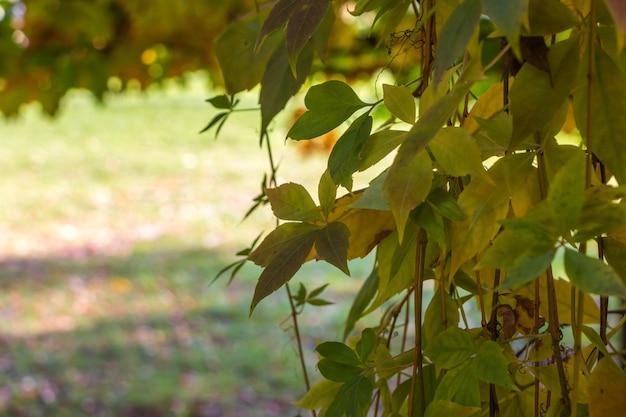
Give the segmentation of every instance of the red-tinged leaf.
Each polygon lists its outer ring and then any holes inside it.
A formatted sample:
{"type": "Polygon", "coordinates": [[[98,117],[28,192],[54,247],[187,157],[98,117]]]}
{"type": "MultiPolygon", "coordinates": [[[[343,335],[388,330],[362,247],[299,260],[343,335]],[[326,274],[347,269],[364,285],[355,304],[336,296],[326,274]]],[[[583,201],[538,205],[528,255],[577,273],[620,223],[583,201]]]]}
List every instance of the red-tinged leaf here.
{"type": "Polygon", "coordinates": [[[268,235],[262,242],[247,258],[259,266],[266,267],[280,253],[289,248],[299,246],[301,242],[309,239],[310,235],[314,235],[321,227],[305,223],[288,222],[279,226],[268,235]]]}
{"type": "Polygon", "coordinates": [[[326,14],[329,6],[329,0],[297,0],[297,5],[290,15],[286,30],[287,50],[289,55],[292,59],[298,55],[308,41],[314,34],[316,29],[326,14]]]}
{"type": "Polygon", "coordinates": [[[347,275],[351,275],[347,263],[349,237],[351,232],[343,223],[337,222],[331,222],[323,229],[318,232],[315,242],[315,249],[318,256],[322,259],[335,266],[347,275]]]}
{"type": "Polygon", "coordinates": [[[263,38],[273,31],[286,24],[292,15],[300,0],[279,0],[270,12],[259,33],[259,41],[262,42],[263,38]]]}
{"type": "Polygon", "coordinates": [[[313,247],[318,230],[315,230],[303,235],[299,235],[298,239],[294,239],[289,245],[283,245],[280,251],[273,256],[268,264],[263,271],[257,283],[251,305],[250,310],[251,315],[258,303],[278,289],[291,279],[300,268],[306,260],[313,247]]]}
{"type": "Polygon", "coordinates": [[[270,202],[274,215],[278,218],[284,220],[291,220],[307,222],[323,221],[323,217],[309,193],[302,185],[294,183],[288,183],[272,189],[266,189],[265,192],[270,202]]]}
{"type": "Polygon", "coordinates": [[[429,193],[431,188],[433,176],[432,163],[428,154],[424,149],[420,152],[415,154],[411,159],[397,158],[389,171],[385,184],[385,189],[389,205],[396,221],[400,241],[402,241],[405,226],[410,212],[425,200],[429,193]]]}

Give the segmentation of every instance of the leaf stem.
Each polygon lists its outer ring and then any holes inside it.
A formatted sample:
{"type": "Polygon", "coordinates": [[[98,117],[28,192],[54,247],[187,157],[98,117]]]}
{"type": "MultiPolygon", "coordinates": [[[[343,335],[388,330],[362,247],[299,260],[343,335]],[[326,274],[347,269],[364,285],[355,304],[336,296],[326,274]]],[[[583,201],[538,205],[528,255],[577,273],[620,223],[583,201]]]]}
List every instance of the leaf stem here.
{"type": "Polygon", "coordinates": [[[408,407],[409,407],[408,414],[411,417],[415,416],[416,391],[419,390],[419,394],[420,408],[418,416],[424,416],[426,407],[425,400],[425,391],[423,369],[422,344],[422,305],[425,257],[427,238],[424,229],[420,229],[417,239],[416,250],[416,265],[414,291],[414,314],[415,336],[415,345],[413,363],[413,368],[411,389],[408,407]]]}

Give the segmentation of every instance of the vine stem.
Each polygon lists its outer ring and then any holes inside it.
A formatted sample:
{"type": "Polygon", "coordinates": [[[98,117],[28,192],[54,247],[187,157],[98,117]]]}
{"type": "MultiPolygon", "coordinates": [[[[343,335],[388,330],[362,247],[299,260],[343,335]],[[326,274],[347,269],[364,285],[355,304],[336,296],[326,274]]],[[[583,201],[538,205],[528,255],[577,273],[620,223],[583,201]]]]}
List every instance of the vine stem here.
{"type": "Polygon", "coordinates": [[[416,393],[419,389],[419,397],[420,405],[419,416],[424,416],[425,412],[425,391],[423,369],[422,346],[422,305],[425,257],[427,238],[424,229],[420,229],[417,239],[416,250],[416,264],[414,290],[414,314],[415,336],[415,342],[413,366],[411,390],[408,407],[408,416],[412,417],[415,416],[415,409],[416,393]]]}
{"type": "MultiPolygon", "coordinates": [[[[557,301],[553,272],[550,265],[546,271],[546,276],[548,303],[548,318],[549,324],[548,331],[551,336],[553,355],[557,368],[561,394],[561,399],[565,415],[571,415],[571,403],[569,393],[569,389],[560,348],[560,343],[562,335],[559,325],[557,301]]],[[[546,198],[548,185],[545,170],[545,163],[542,150],[539,150],[537,157],[537,162],[540,192],[542,200],[546,198]]]]}

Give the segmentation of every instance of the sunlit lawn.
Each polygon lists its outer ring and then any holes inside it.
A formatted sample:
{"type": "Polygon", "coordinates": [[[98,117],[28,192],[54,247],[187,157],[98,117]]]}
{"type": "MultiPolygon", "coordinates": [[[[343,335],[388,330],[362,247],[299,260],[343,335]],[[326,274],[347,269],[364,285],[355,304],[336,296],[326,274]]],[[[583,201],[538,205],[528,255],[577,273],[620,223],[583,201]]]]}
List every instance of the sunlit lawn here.
{"type": "MultiPolygon", "coordinates": [[[[105,107],[96,104],[88,93],[75,91],[65,101],[58,119],[44,119],[36,105],[26,107],[19,121],[1,121],[0,242],[0,416],[288,416],[297,411],[289,404],[305,391],[298,370],[284,293],[275,294],[248,319],[248,308],[258,269],[246,266],[229,287],[226,278],[208,286],[217,271],[235,259],[234,253],[248,244],[261,230],[269,231],[273,224],[266,207],[241,224],[241,218],[260,189],[261,178],[267,167],[250,113],[243,113],[225,127],[217,142],[210,134],[197,134],[214,114],[204,100],[209,96],[201,76],[194,76],[185,88],[174,86],[144,94],[137,92],[108,97],[105,107]]],[[[321,158],[302,159],[291,146],[285,146],[279,133],[274,148],[286,179],[303,182],[313,190],[324,166],[321,158]]],[[[329,306],[303,318],[307,351],[311,354],[316,337],[332,338],[340,335],[345,312],[329,306]]],[[[355,278],[340,278],[340,273],[319,264],[308,265],[301,275],[312,287],[330,279],[336,283],[330,299],[355,288],[355,282],[368,272],[368,260],[354,265],[355,278]]]]}

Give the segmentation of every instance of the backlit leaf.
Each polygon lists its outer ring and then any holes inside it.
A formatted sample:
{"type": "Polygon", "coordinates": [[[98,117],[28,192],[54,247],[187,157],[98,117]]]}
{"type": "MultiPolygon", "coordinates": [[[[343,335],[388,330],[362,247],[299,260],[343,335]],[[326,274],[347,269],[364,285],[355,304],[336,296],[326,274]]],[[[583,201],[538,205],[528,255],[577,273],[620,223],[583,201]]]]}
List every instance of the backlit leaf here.
{"type": "Polygon", "coordinates": [[[360,161],[360,154],[371,132],[373,121],[372,117],[366,113],[355,120],[342,136],[338,140],[332,150],[328,160],[328,170],[334,183],[341,185],[351,192],[353,183],[352,176],[358,169],[360,161]]]}
{"type": "Polygon", "coordinates": [[[522,22],[527,6],[527,0],[483,0],[483,5],[485,13],[502,32],[511,46],[515,54],[520,58],[521,52],[519,48],[519,39],[522,22]]]}
{"type": "Polygon", "coordinates": [[[385,183],[385,189],[387,196],[387,200],[395,218],[399,234],[400,241],[402,241],[404,230],[410,211],[425,200],[430,191],[433,177],[432,167],[432,163],[427,152],[424,150],[414,155],[412,159],[396,159],[390,170],[385,183]]]}
{"type": "Polygon", "coordinates": [[[337,185],[333,182],[329,172],[326,170],[320,179],[318,187],[318,195],[320,202],[320,208],[327,218],[334,205],[336,198],[337,189],[337,185]]]}
{"type": "Polygon", "coordinates": [[[626,5],[623,1],[619,0],[607,0],[606,3],[615,23],[617,31],[618,39],[618,48],[620,51],[624,44],[624,40],[626,37],[626,5]]]}
{"type": "Polygon", "coordinates": [[[555,254],[554,250],[541,254],[526,254],[516,260],[511,268],[508,272],[504,281],[498,288],[499,290],[519,287],[532,281],[546,271],[546,269],[550,266],[555,254]]]}
{"type": "Polygon", "coordinates": [[[601,359],[591,374],[587,390],[589,401],[589,416],[594,417],[617,416],[623,414],[626,409],[626,396],[623,395],[626,390],[626,374],[621,370],[617,366],[609,356],[601,359]]]}
{"type": "Polygon", "coordinates": [[[355,111],[368,105],[362,102],[350,86],[343,82],[335,80],[331,80],[324,83],[313,86],[307,92],[305,99],[305,105],[309,110],[300,117],[288,132],[288,136],[293,139],[298,140],[315,138],[324,134],[337,127],[351,116],[355,111]]]}
{"type": "MultiPolygon", "coordinates": [[[[444,316],[443,311],[444,307],[442,299],[441,289],[437,288],[424,314],[423,333],[423,342],[426,348],[436,339],[436,337],[444,331],[443,324],[443,320],[444,316]]],[[[452,327],[457,327],[459,322],[460,316],[459,310],[457,304],[447,292],[444,292],[447,326],[452,327]]]]}
{"type": "Polygon", "coordinates": [[[589,293],[607,296],[618,296],[626,299],[626,286],[619,276],[612,267],[608,265],[596,258],[592,258],[571,249],[565,249],[564,263],[566,272],[569,279],[572,283],[581,290],[589,293]]]}
{"type": "Polygon", "coordinates": [[[295,406],[310,410],[322,408],[330,403],[343,384],[339,382],[333,381],[327,379],[323,379],[311,387],[304,397],[294,403],[295,406]]]}
{"type": "Polygon", "coordinates": [[[415,99],[409,89],[403,86],[396,86],[387,84],[383,84],[383,96],[385,105],[394,116],[407,123],[412,124],[415,122],[416,112],[416,108],[415,99]]]}
{"type": "Polygon", "coordinates": [[[292,220],[308,222],[319,221],[323,220],[318,208],[308,192],[302,185],[294,183],[287,183],[275,188],[264,190],[270,202],[274,214],[277,218],[285,220],[292,220]]]}
{"type": "Polygon", "coordinates": [[[497,343],[491,340],[483,342],[473,362],[477,378],[482,381],[493,384],[512,390],[518,389],[513,381],[508,369],[508,362],[503,352],[503,348],[497,343]]]}
{"type": "Polygon", "coordinates": [[[367,255],[376,245],[390,234],[395,228],[395,223],[391,211],[385,211],[366,209],[355,209],[350,206],[364,194],[362,192],[347,195],[337,200],[328,218],[328,222],[339,221],[347,226],[350,231],[348,254],[348,259],[361,258],[367,255]]]}
{"type": "Polygon", "coordinates": [[[537,36],[545,36],[555,34],[566,30],[578,24],[579,22],[569,8],[564,4],[557,0],[529,0],[528,11],[528,19],[530,26],[530,35],[537,36]]]}
{"type": "Polygon", "coordinates": [[[279,0],[274,6],[265,20],[261,29],[259,32],[259,39],[261,39],[273,31],[286,24],[290,18],[293,12],[297,7],[299,0],[279,0]]]}
{"type": "Polygon", "coordinates": [[[335,266],[348,275],[350,274],[347,263],[348,243],[350,231],[343,223],[337,222],[332,222],[318,232],[315,242],[315,249],[318,256],[322,259],[335,266]]]}
{"type": "Polygon", "coordinates": [[[473,138],[465,129],[458,127],[446,127],[439,131],[429,145],[430,150],[433,154],[437,162],[449,175],[459,177],[471,174],[488,178],[482,164],[481,151],[473,138]]]}
{"type": "Polygon", "coordinates": [[[468,359],[477,352],[477,350],[472,339],[467,332],[455,326],[451,326],[440,333],[429,343],[427,348],[424,353],[427,356],[432,360],[434,364],[443,369],[452,369],[468,359]]]}
{"type": "Polygon", "coordinates": [[[454,61],[461,57],[465,49],[476,29],[479,22],[482,9],[481,0],[466,0],[456,7],[444,25],[437,43],[437,55],[435,60],[434,73],[434,82],[439,83],[448,67],[452,65],[454,61]]]}
{"type": "Polygon", "coordinates": [[[365,144],[361,152],[361,158],[358,169],[359,171],[363,171],[382,160],[401,144],[407,134],[407,131],[391,130],[382,130],[371,135],[365,144]]]}

